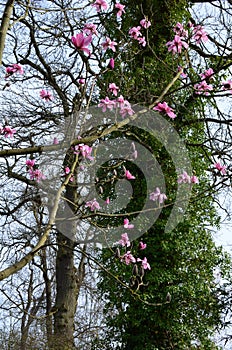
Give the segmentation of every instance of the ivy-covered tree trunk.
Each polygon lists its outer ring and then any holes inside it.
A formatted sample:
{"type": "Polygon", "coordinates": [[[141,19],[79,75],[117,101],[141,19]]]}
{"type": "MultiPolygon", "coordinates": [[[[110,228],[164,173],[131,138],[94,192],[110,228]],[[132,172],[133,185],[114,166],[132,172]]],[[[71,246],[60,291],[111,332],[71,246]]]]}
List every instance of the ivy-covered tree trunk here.
{"type": "MultiPolygon", "coordinates": [[[[228,266],[228,261],[222,251],[216,247],[207,225],[210,221],[212,227],[217,221],[217,215],[214,208],[214,199],[212,193],[206,189],[210,188],[208,180],[204,179],[196,188],[192,189],[194,200],[190,202],[185,220],[171,232],[165,232],[165,225],[171,211],[171,200],[151,229],[141,239],[148,245],[144,253],[151,264],[151,269],[144,278],[148,285],[136,291],[138,299],[129,291],[108,278],[104,272],[100,285],[100,296],[104,293],[109,302],[105,310],[107,317],[107,329],[102,341],[97,348],[99,350],[103,344],[107,350],[111,349],[112,343],[120,344],[118,348],[126,350],[153,350],[190,349],[199,343],[202,349],[218,349],[211,337],[215,328],[221,324],[220,315],[222,304],[218,296],[213,273],[215,266],[228,266]]],[[[158,97],[178,70],[179,65],[186,66],[186,57],[174,56],[168,52],[166,44],[174,36],[173,27],[178,22],[183,22],[186,27],[190,19],[187,1],[163,1],[149,0],[147,1],[125,1],[127,11],[124,15],[122,25],[124,32],[138,25],[143,16],[152,22],[147,37],[149,44],[144,49],[140,49],[137,42],[132,40],[121,56],[122,76],[117,68],[104,77],[106,87],[112,80],[119,87],[121,93],[134,103],[149,105],[158,97]]],[[[195,120],[199,117],[198,100],[194,98],[194,108],[191,103],[192,92],[178,93],[179,80],[175,86],[177,91],[166,95],[164,100],[178,111],[178,116],[172,122],[182,138],[194,144],[205,138],[205,124],[186,125],[189,116],[194,116],[195,120]]],[[[167,196],[173,196],[175,189],[173,179],[177,178],[177,172],[174,168],[164,147],[161,147],[152,139],[149,145],[162,168],[165,178],[167,196]]],[[[209,159],[211,155],[200,148],[189,147],[189,156],[192,162],[192,166],[197,175],[202,175],[210,165],[209,159]]],[[[117,273],[124,282],[129,281],[131,273],[119,260],[117,273]]],[[[103,262],[108,270],[112,268],[112,252],[103,252],[103,262]]],[[[112,40],[120,35],[117,27],[109,23],[112,40]]],[[[137,130],[138,134],[135,140],[142,139],[141,131],[137,130]]],[[[139,240],[133,242],[133,246],[138,246],[139,240]]],[[[202,105],[206,105],[206,101],[201,101],[202,105]]],[[[136,202],[142,197],[141,192],[136,202]]]]}
{"type": "Polygon", "coordinates": [[[58,350],[70,350],[74,348],[74,318],[76,310],[78,293],[79,291],[77,281],[76,269],[74,265],[74,242],[59,232],[57,238],[58,247],[56,261],[56,298],[54,318],[54,341],[55,346],[51,349],[58,350]]]}

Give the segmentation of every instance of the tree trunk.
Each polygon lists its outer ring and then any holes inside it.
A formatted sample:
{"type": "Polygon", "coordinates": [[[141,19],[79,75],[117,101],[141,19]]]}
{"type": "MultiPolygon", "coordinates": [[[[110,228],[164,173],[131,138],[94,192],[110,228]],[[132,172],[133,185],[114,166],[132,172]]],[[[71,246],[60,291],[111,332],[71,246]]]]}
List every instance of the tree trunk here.
{"type": "Polygon", "coordinates": [[[74,242],[58,232],[57,243],[58,241],[58,248],[56,262],[56,290],[57,288],[54,318],[54,336],[52,349],[57,350],[70,350],[74,349],[74,318],[76,310],[78,293],[79,289],[77,283],[76,269],[74,265],[74,242]]]}
{"type": "MultiPolygon", "coordinates": [[[[74,249],[76,245],[75,239],[76,227],[76,222],[73,220],[64,220],[60,227],[57,237],[58,249],[56,259],[56,297],[54,319],[54,333],[52,350],[70,350],[75,349],[74,342],[74,320],[80,288],[84,278],[84,264],[85,256],[83,253],[80,260],[78,270],[76,269],[74,261],[74,249]]],[[[71,186],[66,186],[66,196],[70,207],[73,212],[75,211],[75,206],[77,195],[74,181],[71,186]]]]}

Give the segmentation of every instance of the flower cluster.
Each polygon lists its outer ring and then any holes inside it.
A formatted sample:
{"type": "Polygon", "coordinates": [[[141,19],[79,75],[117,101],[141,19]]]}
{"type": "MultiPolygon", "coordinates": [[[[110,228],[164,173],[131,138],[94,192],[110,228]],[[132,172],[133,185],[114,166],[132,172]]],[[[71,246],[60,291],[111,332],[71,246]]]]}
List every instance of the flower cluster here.
{"type": "MultiPolygon", "coordinates": [[[[151,267],[147,260],[147,259],[145,256],[143,259],[139,258],[135,258],[131,251],[132,250],[126,250],[126,252],[125,253],[121,255],[120,249],[118,247],[116,252],[117,254],[117,256],[121,262],[123,262],[127,265],[129,265],[133,263],[140,262],[144,270],[149,269],[147,270],[151,270],[151,267]]],[[[121,239],[116,243],[120,246],[124,248],[128,248],[131,247],[131,243],[127,233],[123,233],[121,236],[121,239]]],[[[143,250],[146,249],[146,244],[141,241],[142,242],[139,242],[138,248],[139,250],[143,250]]]]}
{"type": "Polygon", "coordinates": [[[141,44],[144,48],[146,45],[146,43],[145,36],[142,36],[142,34],[140,30],[141,30],[141,26],[136,26],[138,27],[132,27],[129,31],[129,33],[130,37],[131,37],[139,42],[139,44],[141,44]]]}
{"type": "Polygon", "coordinates": [[[200,25],[196,25],[196,27],[193,23],[189,23],[188,28],[192,30],[192,34],[190,36],[188,30],[184,28],[183,24],[182,24],[178,22],[174,27],[173,30],[175,34],[174,38],[172,41],[168,41],[166,44],[167,47],[169,52],[172,52],[173,55],[182,53],[182,49],[187,49],[189,46],[188,41],[192,39],[196,44],[200,44],[202,42],[206,42],[208,39],[207,33],[205,31],[204,27],[200,25]]]}
{"type": "Polygon", "coordinates": [[[141,28],[142,27],[146,29],[147,29],[151,26],[151,22],[146,18],[145,18],[141,20],[140,23],[141,26],[134,27],[130,28],[129,33],[130,37],[138,41],[141,46],[145,47],[147,43],[146,44],[145,36],[142,35],[141,28]]]}
{"type": "Polygon", "coordinates": [[[7,125],[3,127],[4,126],[0,125],[0,134],[4,135],[6,138],[11,137],[9,138],[13,138],[14,134],[15,132],[16,134],[16,130],[11,128],[11,127],[7,125]]]}
{"type": "Polygon", "coordinates": [[[92,151],[92,147],[89,146],[85,144],[79,144],[74,147],[74,154],[80,155],[85,159],[94,160],[94,157],[91,156],[92,151]]]}
{"type": "Polygon", "coordinates": [[[177,182],[180,183],[194,184],[198,184],[199,182],[199,180],[198,180],[197,176],[193,175],[192,176],[188,175],[189,174],[185,171],[183,171],[183,173],[179,175],[177,182]]]}
{"type": "Polygon", "coordinates": [[[161,204],[164,203],[164,202],[167,198],[166,194],[162,193],[161,194],[160,188],[157,187],[155,191],[150,194],[150,200],[154,201],[158,201],[160,205],[161,204]]]}
{"type": "Polygon", "coordinates": [[[188,38],[188,32],[180,22],[177,22],[173,29],[174,33],[180,37],[187,38],[188,38]]]}
{"type": "Polygon", "coordinates": [[[203,26],[199,25],[193,27],[193,38],[196,42],[198,44],[202,43],[200,42],[204,42],[208,41],[208,37],[206,32],[205,31],[203,26]]]}
{"type": "Polygon", "coordinates": [[[18,73],[22,75],[24,72],[24,71],[21,65],[19,64],[13,64],[10,66],[6,67],[6,73],[5,78],[7,78],[15,73],[18,73]]]}
{"type": "Polygon", "coordinates": [[[146,18],[142,19],[140,22],[140,24],[143,28],[147,29],[151,26],[151,22],[146,18]]]}
{"type": "Polygon", "coordinates": [[[27,171],[29,172],[30,179],[38,182],[42,180],[46,179],[45,175],[38,169],[35,163],[35,159],[30,159],[26,160],[27,171]]]}
{"type": "Polygon", "coordinates": [[[205,96],[209,95],[209,91],[212,91],[213,90],[213,86],[211,84],[207,84],[207,83],[204,79],[203,81],[194,85],[195,93],[200,95],[201,94],[205,95],[205,96]]]}
{"type": "MultiPolygon", "coordinates": [[[[63,176],[66,176],[70,174],[71,173],[71,169],[67,166],[64,168],[64,172],[63,176]]],[[[73,182],[74,181],[74,177],[72,173],[69,179],[70,182],[73,182]]]]}
{"type": "Polygon", "coordinates": [[[86,202],[85,207],[89,208],[91,212],[92,210],[93,212],[100,209],[101,208],[100,205],[96,199],[95,197],[94,199],[86,202]]]}
{"type": "MultiPolygon", "coordinates": [[[[99,108],[102,108],[102,112],[106,112],[107,109],[111,111],[115,108],[115,109],[119,108],[119,112],[122,117],[124,118],[129,115],[130,116],[134,114],[134,112],[129,101],[123,99],[125,98],[121,95],[115,100],[110,100],[109,97],[105,97],[105,99],[101,99],[99,104],[98,105],[99,108]]],[[[113,89],[114,92],[117,93],[117,89],[113,89]]]]}
{"type": "Polygon", "coordinates": [[[169,105],[165,102],[161,103],[158,103],[157,106],[154,107],[153,110],[163,113],[167,114],[171,119],[172,119],[176,118],[176,114],[174,113],[172,108],[168,106],[169,105]]]}

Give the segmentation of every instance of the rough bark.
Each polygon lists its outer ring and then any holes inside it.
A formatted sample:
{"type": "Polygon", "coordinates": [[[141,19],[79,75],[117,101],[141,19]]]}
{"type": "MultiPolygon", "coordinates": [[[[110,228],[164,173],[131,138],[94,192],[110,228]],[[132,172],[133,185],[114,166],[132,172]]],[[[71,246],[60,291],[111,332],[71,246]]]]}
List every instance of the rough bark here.
{"type": "Polygon", "coordinates": [[[58,248],[56,262],[56,290],[57,288],[54,318],[54,339],[52,347],[52,350],[70,350],[74,349],[74,318],[76,310],[77,300],[79,290],[76,277],[76,269],[74,265],[74,242],[59,232],[57,238],[58,248]]]}

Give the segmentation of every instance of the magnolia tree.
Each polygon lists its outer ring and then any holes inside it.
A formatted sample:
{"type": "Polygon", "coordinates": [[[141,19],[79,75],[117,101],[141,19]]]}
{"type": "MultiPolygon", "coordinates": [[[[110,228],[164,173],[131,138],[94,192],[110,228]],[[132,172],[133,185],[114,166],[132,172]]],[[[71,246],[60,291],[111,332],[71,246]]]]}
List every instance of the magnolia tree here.
{"type": "MultiPolygon", "coordinates": [[[[206,12],[205,24],[192,10],[183,22],[170,23],[170,38],[162,44],[162,50],[169,62],[167,82],[157,79],[159,94],[153,94],[152,88],[138,101],[139,92],[129,65],[135,57],[153,56],[165,66],[163,59],[156,56],[151,39],[157,22],[141,4],[139,8],[140,20],[127,20],[127,4],[101,0],[89,1],[61,1],[8,1],[1,6],[4,13],[1,24],[2,79],[1,112],[1,199],[0,204],[2,236],[0,279],[3,280],[2,297],[7,306],[3,311],[4,316],[12,317],[8,311],[14,308],[13,323],[18,345],[22,349],[30,348],[73,349],[81,346],[82,332],[88,333],[88,337],[100,333],[99,306],[86,303],[85,313],[89,315],[86,328],[74,317],[87,294],[92,296],[98,271],[102,270],[144,304],[147,302],[140,293],[141,287],[150,288],[143,276],[149,281],[149,274],[153,267],[146,253],[147,243],[142,237],[154,224],[163,210],[171,210],[165,226],[165,232],[172,232],[184,218],[192,195],[195,202],[229,188],[231,159],[229,104],[224,107],[221,102],[231,98],[232,84],[230,73],[231,62],[229,9],[220,3],[215,5],[223,18],[221,22],[224,28],[212,29],[211,16],[206,12]],[[98,260],[97,248],[110,248],[112,267],[119,262],[130,272],[129,278],[121,279],[98,260]],[[154,150],[154,141],[158,150],[164,147],[174,170],[167,186],[166,176],[154,150]],[[204,153],[208,163],[207,169],[194,168],[189,150],[196,157],[204,153]],[[201,125],[199,140],[192,138],[190,125],[201,125]],[[38,335],[43,333],[41,344],[30,335],[34,324],[38,335]],[[194,114],[195,105],[199,114],[194,114]],[[126,79],[131,74],[131,82],[126,79]]],[[[170,304],[171,299],[169,295],[162,305],[170,304]]],[[[4,326],[9,328],[10,320],[4,326]]]]}

